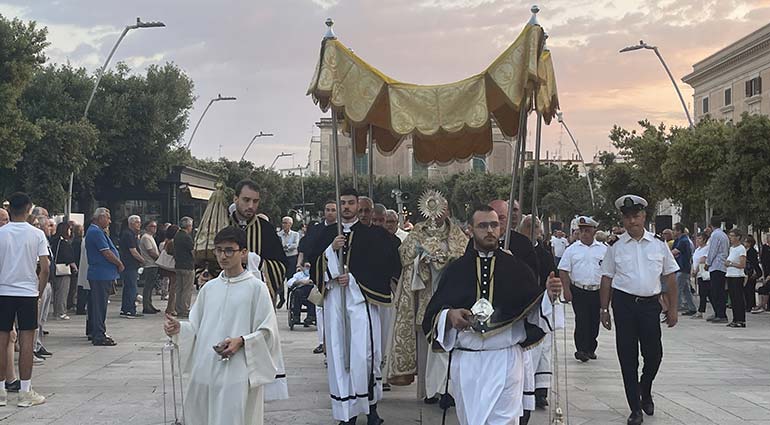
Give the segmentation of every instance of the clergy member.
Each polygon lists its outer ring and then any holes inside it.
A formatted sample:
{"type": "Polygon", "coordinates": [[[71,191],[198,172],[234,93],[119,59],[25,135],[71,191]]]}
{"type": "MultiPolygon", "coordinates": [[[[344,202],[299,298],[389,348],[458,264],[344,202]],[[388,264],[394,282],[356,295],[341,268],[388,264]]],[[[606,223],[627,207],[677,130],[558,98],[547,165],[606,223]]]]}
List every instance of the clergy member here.
{"type": "Polygon", "coordinates": [[[561,291],[561,281],[551,275],[547,283],[546,297],[533,272],[524,262],[500,249],[498,244],[501,228],[497,213],[488,205],[475,208],[470,222],[473,239],[473,249],[447,267],[438,287],[428,306],[423,323],[423,330],[433,344],[450,353],[452,392],[456,400],[458,418],[461,425],[518,424],[523,411],[522,401],[524,381],[523,350],[541,342],[546,333],[552,330],[550,322],[553,301],[561,291]]]}
{"type": "Polygon", "coordinates": [[[382,397],[382,377],[380,365],[382,357],[380,316],[379,307],[391,305],[390,279],[396,266],[400,271],[400,263],[395,245],[384,236],[386,232],[362,224],[358,217],[358,197],[354,189],[345,189],[340,196],[340,217],[344,234],[338,236],[336,226],[328,226],[315,244],[309,258],[313,267],[311,274],[324,298],[325,345],[327,353],[329,386],[333,418],[343,424],[355,424],[358,415],[367,414],[368,425],[378,425],[383,422],[377,414],[377,403],[382,397]]]}
{"type": "Polygon", "coordinates": [[[246,232],[247,238],[247,248],[249,252],[257,253],[261,260],[260,268],[271,292],[273,299],[278,298],[278,309],[285,303],[285,296],[283,292],[283,284],[287,269],[288,260],[283,249],[281,241],[272,225],[266,220],[258,217],[257,212],[260,202],[260,190],[255,182],[248,180],[240,180],[235,187],[235,194],[230,219],[232,225],[236,225],[246,232]]]}
{"type": "Polygon", "coordinates": [[[185,374],[189,376],[184,395],[185,418],[188,425],[206,424],[251,425],[263,425],[263,387],[278,380],[279,365],[283,364],[276,318],[267,286],[242,266],[248,255],[246,233],[237,227],[230,225],[216,234],[214,251],[222,273],[202,288],[190,312],[189,320],[181,323],[167,313],[164,331],[178,344],[185,374]]]}
{"type": "Polygon", "coordinates": [[[388,356],[387,379],[392,385],[410,385],[417,375],[417,396],[427,404],[436,404],[445,392],[448,368],[448,353],[431,350],[420,328],[428,303],[438,287],[439,280],[446,266],[464,254],[468,238],[458,224],[448,218],[445,210],[442,215],[434,220],[430,219],[415,225],[399,249],[403,270],[396,293],[395,304],[396,319],[388,356]]]}

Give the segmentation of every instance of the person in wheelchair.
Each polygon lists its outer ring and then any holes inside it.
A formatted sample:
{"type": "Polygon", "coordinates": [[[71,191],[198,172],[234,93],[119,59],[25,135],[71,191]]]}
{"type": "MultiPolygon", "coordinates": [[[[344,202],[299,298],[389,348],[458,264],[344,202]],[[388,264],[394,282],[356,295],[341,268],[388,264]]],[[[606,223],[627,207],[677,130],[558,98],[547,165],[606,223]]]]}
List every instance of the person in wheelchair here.
{"type": "Polygon", "coordinates": [[[301,323],[301,310],[304,305],[306,308],[306,317],[303,323],[304,327],[316,324],[316,320],[315,305],[308,300],[308,296],[313,286],[313,283],[310,277],[310,262],[305,262],[301,270],[296,273],[288,280],[290,307],[292,318],[292,323],[301,323]]]}

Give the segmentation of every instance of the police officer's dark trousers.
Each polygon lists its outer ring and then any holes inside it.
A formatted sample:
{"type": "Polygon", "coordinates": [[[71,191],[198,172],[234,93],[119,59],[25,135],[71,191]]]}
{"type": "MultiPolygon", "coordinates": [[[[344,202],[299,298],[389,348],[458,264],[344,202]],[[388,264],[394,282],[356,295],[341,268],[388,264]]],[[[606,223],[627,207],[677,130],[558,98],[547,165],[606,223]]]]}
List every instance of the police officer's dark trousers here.
{"type": "Polygon", "coordinates": [[[651,396],[652,383],[658,371],[662,358],[663,353],[661,339],[660,317],[661,307],[658,301],[658,296],[650,297],[639,297],[617,290],[613,290],[612,303],[614,318],[617,351],[623,379],[628,405],[632,411],[640,410],[640,397],[647,399],[651,396]],[[640,380],[638,373],[640,348],[644,363],[640,380]]]}
{"type": "Polygon", "coordinates": [[[598,344],[597,339],[599,331],[600,321],[600,300],[599,291],[590,291],[579,288],[573,284],[569,286],[572,297],[572,305],[575,316],[575,325],[574,338],[576,351],[587,353],[595,353],[598,344]]]}

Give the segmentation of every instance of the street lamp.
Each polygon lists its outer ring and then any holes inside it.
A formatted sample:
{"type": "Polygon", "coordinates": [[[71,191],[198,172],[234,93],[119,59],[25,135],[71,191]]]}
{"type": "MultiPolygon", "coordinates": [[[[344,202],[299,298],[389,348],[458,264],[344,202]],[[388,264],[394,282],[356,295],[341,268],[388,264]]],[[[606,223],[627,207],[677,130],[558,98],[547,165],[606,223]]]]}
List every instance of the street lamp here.
{"type": "Polygon", "coordinates": [[[244,152],[240,160],[243,161],[245,157],[246,154],[256,139],[262,137],[271,137],[275,135],[271,133],[264,133],[261,131],[253,137],[244,152]]]}
{"type": "Polygon", "coordinates": [[[276,156],[276,157],[269,168],[271,168],[272,169],[279,158],[284,157],[291,157],[295,154],[291,153],[283,153],[283,152],[276,156]]]}
{"type": "MultiPolygon", "coordinates": [[[[119,45],[130,30],[136,29],[165,27],[166,25],[161,21],[144,22],[137,16],[135,24],[126,26],[110,52],[104,64],[97,72],[97,78],[88,100],[82,118],[87,119],[89,109],[97,89],[107,67],[119,45]]],[[[73,189],[74,172],[72,172],[70,178],[67,203],[65,206],[65,216],[69,216],[71,212],[72,197],[73,189]]]]}
{"type": "Polygon", "coordinates": [[[223,101],[235,101],[237,97],[224,97],[220,94],[215,98],[211,99],[195,126],[192,134],[186,148],[189,149],[192,141],[202,120],[211,106],[214,102],[223,101]]]}
{"type": "Polygon", "coordinates": [[[567,132],[577,151],[580,160],[583,165],[588,183],[591,198],[592,206],[594,209],[596,208],[592,182],[589,169],[588,169],[581,152],[574,137],[566,124],[563,119],[563,112],[557,112],[557,120],[563,127],[567,132]]]}
{"type": "Polygon", "coordinates": [[[659,51],[658,47],[649,45],[642,40],[638,43],[640,44],[626,47],[620,50],[619,53],[623,53],[643,49],[653,50],[659,59],[670,79],[676,91],[688,120],[690,127],[694,127],[690,114],[683,97],[673,76],[659,51]]]}

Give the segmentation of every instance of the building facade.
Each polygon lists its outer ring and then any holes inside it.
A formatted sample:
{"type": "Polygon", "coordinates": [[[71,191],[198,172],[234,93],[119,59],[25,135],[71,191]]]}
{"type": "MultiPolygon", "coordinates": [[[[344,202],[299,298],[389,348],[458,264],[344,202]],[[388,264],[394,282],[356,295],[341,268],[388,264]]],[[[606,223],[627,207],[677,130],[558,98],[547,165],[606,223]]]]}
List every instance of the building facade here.
{"type": "Polygon", "coordinates": [[[737,122],[745,111],[751,114],[770,114],[770,93],[763,91],[763,81],[770,81],[770,23],[693,65],[693,72],[683,77],[683,81],[694,89],[694,118],[696,122],[706,116],[737,122]]]}
{"type": "MultiPolygon", "coordinates": [[[[496,173],[510,173],[512,161],[512,144],[516,142],[506,140],[498,128],[493,127],[493,147],[491,152],[485,156],[476,157],[463,161],[456,161],[446,164],[422,164],[414,160],[412,142],[410,137],[405,138],[392,154],[385,155],[375,148],[373,166],[374,174],[378,176],[414,176],[441,177],[468,171],[472,171],[496,173]]],[[[333,173],[332,132],[332,123],[330,118],[322,118],[316,125],[320,131],[320,135],[313,136],[310,143],[309,168],[308,173],[322,175],[329,175],[333,173]]],[[[339,138],[340,166],[343,175],[349,175],[353,162],[350,138],[340,132],[339,138]]],[[[366,175],[368,171],[368,152],[355,158],[357,175],[366,175]]],[[[533,154],[527,151],[526,158],[531,159],[533,154]]]]}

